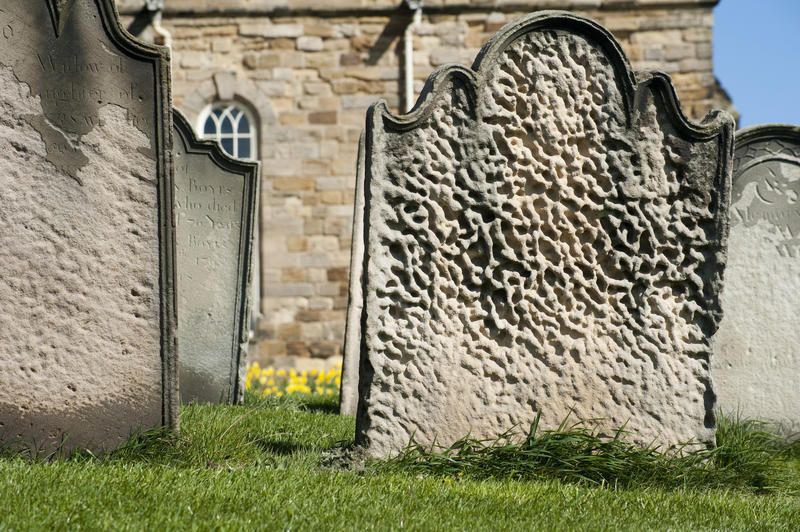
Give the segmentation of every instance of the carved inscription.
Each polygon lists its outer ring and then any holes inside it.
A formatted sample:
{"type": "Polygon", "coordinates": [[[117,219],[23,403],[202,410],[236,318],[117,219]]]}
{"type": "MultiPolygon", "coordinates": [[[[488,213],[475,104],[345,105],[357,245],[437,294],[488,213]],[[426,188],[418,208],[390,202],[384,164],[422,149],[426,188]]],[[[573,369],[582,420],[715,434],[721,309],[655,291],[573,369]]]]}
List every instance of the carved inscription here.
{"type": "Polygon", "coordinates": [[[176,114],[175,127],[175,200],[177,223],[179,352],[181,397],[183,401],[222,402],[236,402],[239,391],[238,375],[240,365],[243,361],[241,327],[246,321],[246,287],[249,268],[249,247],[253,229],[251,221],[255,200],[256,165],[240,163],[226,158],[216,143],[197,142],[186,120],[176,114]]]}
{"type": "Polygon", "coordinates": [[[172,245],[172,180],[166,143],[169,134],[167,54],[132,40],[119,25],[112,0],[0,0],[0,267],[0,444],[71,448],[112,449],[137,430],[177,424],[176,372],[174,327],[172,245]]]}
{"type": "MultiPolygon", "coordinates": [[[[188,290],[181,290],[182,294],[189,293],[194,289],[216,288],[215,284],[219,275],[225,275],[225,253],[235,255],[238,251],[238,232],[241,227],[241,203],[242,189],[241,184],[235,184],[218,182],[213,184],[201,183],[200,180],[210,181],[208,169],[196,164],[190,164],[185,154],[176,154],[177,164],[175,169],[176,211],[178,239],[177,243],[180,262],[178,277],[180,285],[185,282],[188,290]]],[[[215,176],[218,180],[225,179],[223,175],[215,176]]]]}
{"type": "Polygon", "coordinates": [[[5,50],[0,56],[0,64],[12,68],[16,77],[31,88],[32,95],[40,98],[43,116],[32,124],[43,137],[47,151],[47,160],[76,181],[78,172],[87,162],[76,143],[77,138],[102,125],[99,110],[105,106],[114,105],[124,108],[126,121],[151,138],[151,146],[142,152],[153,157],[155,116],[151,105],[154,89],[144,81],[152,77],[152,67],[145,63],[130,61],[117,52],[104,33],[98,18],[87,14],[94,0],[83,0],[76,2],[68,25],[56,36],[54,26],[41,23],[51,17],[46,3],[27,0],[3,0],[0,10],[0,32],[5,50]],[[32,42],[39,42],[45,46],[31,46],[32,42]]]}
{"type": "MultiPolygon", "coordinates": [[[[196,232],[187,232],[185,241],[181,242],[182,248],[200,251],[194,255],[195,265],[209,264],[213,262],[210,254],[204,251],[227,250],[231,248],[230,233],[240,230],[241,224],[238,218],[241,212],[240,202],[241,190],[236,190],[229,184],[202,184],[197,177],[190,177],[182,182],[176,182],[176,202],[178,225],[193,228],[196,232]]],[[[176,173],[182,175],[191,175],[192,170],[188,164],[182,164],[176,168],[176,173]]],[[[213,273],[212,269],[207,273],[213,273]]]]}
{"type": "Polygon", "coordinates": [[[781,235],[776,248],[781,255],[791,257],[800,257],[800,149],[789,141],[777,139],[766,139],[761,141],[751,143],[741,148],[741,154],[737,151],[734,164],[734,181],[732,191],[732,211],[731,224],[733,228],[742,223],[745,227],[753,227],[763,220],[781,235]]]}

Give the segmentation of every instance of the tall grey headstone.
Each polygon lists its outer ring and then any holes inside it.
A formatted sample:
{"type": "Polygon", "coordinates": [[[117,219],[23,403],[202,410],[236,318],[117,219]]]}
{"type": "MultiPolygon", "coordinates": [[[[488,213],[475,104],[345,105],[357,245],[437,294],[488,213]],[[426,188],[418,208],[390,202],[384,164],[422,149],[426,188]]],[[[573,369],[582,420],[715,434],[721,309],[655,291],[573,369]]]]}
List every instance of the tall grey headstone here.
{"type": "Polygon", "coordinates": [[[250,286],[252,279],[252,259],[260,164],[233,159],[225,154],[217,142],[198,140],[186,118],[177,111],[174,116],[175,138],[174,144],[178,307],[179,381],[181,402],[238,403],[243,395],[244,373],[249,330],[250,286]]]}
{"type": "Polygon", "coordinates": [[[625,426],[634,442],[670,444],[691,441],[714,445],[714,393],[710,377],[711,340],[720,319],[719,293],[725,259],[733,120],[719,111],[696,125],[683,116],[668,76],[658,73],[632,73],[619,45],[606,30],[592,21],[564,12],[543,12],[524,17],[502,28],[482,50],[471,69],[450,65],[432,74],[416,107],[406,116],[394,116],[381,101],[368,110],[364,163],[363,261],[351,279],[362,281],[363,307],[356,338],[348,338],[348,345],[361,345],[356,440],[372,456],[388,455],[410,442],[449,444],[462,437],[491,438],[513,428],[524,433],[540,412],[542,428],[555,428],[569,415],[610,429],[625,426]]]}
{"type": "Polygon", "coordinates": [[[713,375],[719,398],[719,409],[724,413],[782,422],[789,431],[800,431],[800,330],[798,326],[800,283],[800,127],[783,125],[762,125],[741,130],[736,133],[731,200],[731,223],[728,258],[722,299],[724,316],[715,340],[713,375]]]}
{"type": "Polygon", "coordinates": [[[138,43],[120,27],[112,0],[0,0],[0,333],[0,439],[37,447],[112,449],[136,430],[160,426],[178,427],[172,223],[171,122],[168,50],[138,43]]]}

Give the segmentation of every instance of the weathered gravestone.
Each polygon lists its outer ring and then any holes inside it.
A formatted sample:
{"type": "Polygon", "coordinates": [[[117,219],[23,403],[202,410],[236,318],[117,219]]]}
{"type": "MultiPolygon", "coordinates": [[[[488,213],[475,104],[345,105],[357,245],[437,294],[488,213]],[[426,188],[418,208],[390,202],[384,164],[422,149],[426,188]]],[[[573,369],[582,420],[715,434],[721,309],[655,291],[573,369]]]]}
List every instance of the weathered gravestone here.
{"type": "Polygon", "coordinates": [[[178,295],[178,331],[180,395],[183,402],[236,403],[242,398],[249,325],[249,302],[253,240],[260,165],[234,159],[225,154],[217,142],[198,140],[187,120],[176,110],[174,117],[175,136],[174,147],[175,171],[176,239],[178,295]]]}
{"type": "Polygon", "coordinates": [[[728,259],[722,300],[724,316],[715,340],[713,375],[719,399],[718,407],[722,412],[782,422],[788,430],[800,430],[800,329],[797,317],[800,312],[800,161],[800,127],[778,125],[764,125],[744,129],[736,134],[731,201],[731,222],[728,259]]]}
{"type": "Polygon", "coordinates": [[[710,341],[720,318],[719,299],[727,226],[733,123],[726,113],[716,113],[700,125],[689,123],[681,112],[668,76],[656,73],[632,73],[617,41],[594,22],[561,11],[530,15],[504,27],[483,49],[471,70],[451,65],[432,74],[415,109],[405,116],[393,116],[382,102],[369,108],[365,138],[363,197],[363,262],[350,279],[362,282],[363,306],[356,338],[347,338],[348,346],[361,345],[356,439],[373,457],[390,454],[410,441],[447,445],[464,436],[490,439],[514,427],[524,433],[540,411],[542,428],[556,428],[570,413],[576,419],[601,418],[600,427],[626,427],[636,443],[714,442],[714,395],[709,373],[710,341]]]}
{"type": "Polygon", "coordinates": [[[364,227],[365,202],[364,191],[364,174],[366,165],[365,156],[365,136],[363,130],[359,142],[356,182],[356,191],[354,201],[353,229],[351,249],[350,276],[347,313],[343,353],[343,363],[340,390],[339,407],[341,415],[353,415],[357,414],[358,396],[359,361],[362,347],[361,340],[361,321],[364,300],[363,293],[364,227]]]}
{"type": "Polygon", "coordinates": [[[63,450],[81,446],[108,450],[126,439],[133,430],[178,425],[176,377],[172,223],[172,176],[167,149],[171,140],[168,51],[138,43],[120,28],[112,0],[0,0],[0,337],[0,440],[47,448],[65,440],[63,450]]]}

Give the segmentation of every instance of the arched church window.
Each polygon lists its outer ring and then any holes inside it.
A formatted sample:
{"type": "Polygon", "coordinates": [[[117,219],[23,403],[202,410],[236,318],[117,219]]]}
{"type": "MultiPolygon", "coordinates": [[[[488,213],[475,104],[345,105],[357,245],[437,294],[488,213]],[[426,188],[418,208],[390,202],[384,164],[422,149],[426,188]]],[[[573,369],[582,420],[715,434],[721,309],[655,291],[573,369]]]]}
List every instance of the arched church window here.
{"type": "Polygon", "coordinates": [[[253,160],[257,159],[256,125],[253,114],[242,104],[238,102],[217,102],[208,106],[200,116],[198,129],[202,138],[217,140],[225,152],[234,157],[244,159],[253,160]]]}

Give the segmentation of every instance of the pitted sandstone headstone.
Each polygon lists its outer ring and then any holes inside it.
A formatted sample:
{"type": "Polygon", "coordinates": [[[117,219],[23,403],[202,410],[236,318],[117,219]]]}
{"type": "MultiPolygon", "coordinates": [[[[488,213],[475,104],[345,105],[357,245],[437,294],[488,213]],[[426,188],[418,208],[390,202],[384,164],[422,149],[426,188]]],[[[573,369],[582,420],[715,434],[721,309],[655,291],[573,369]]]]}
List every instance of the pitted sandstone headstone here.
{"type": "Polygon", "coordinates": [[[726,285],[722,295],[724,316],[715,340],[715,353],[712,371],[719,399],[718,408],[724,413],[782,422],[789,431],[800,431],[800,329],[797,318],[800,313],[800,155],[800,127],[780,125],[764,125],[744,129],[736,133],[731,200],[731,217],[726,285]]]}
{"type": "Polygon", "coordinates": [[[356,440],[374,456],[390,454],[410,441],[447,445],[462,437],[492,438],[514,427],[524,433],[540,411],[542,427],[555,428],[570,414],[576,419],[602,418],[601,427],[626,426],[636,443],[714,442],[713,390],[709,375],[710,341],[721,317],[718,296],[724,264],[733,123],[726,113],[716,113],[700,125],[689,123],[681,112],[668,77],[655,73],[632,74],[618,44],[607,31],[591,21],[566,13],[545,11],[506,25],[481,51],[472,70],[454,66],[437,70],[428,82],[416,108],[406,116],[393,116],[382,102],[371,107],[367,119],[364,184],[364,252],[362,269],[353,271],[353,282],[362,277],[364,299],[360,330],[361,355],[356,440]]]}
{"type": "Polygon", "coordinates": [[[175,138],[174,143],[178,312],[179,381],[181,402],[238,403],[244,393],[243,382],[249,330],[249,289],[252,272],[252,252],[259,177],[259,164],[233,159],[224,153],[217,142],[198,140],[186,118],[176,110],[174,116],[175,138]]]}
{"type": "Polygon", "coordinates": [[[177,427],[178,404],[176,379],[172,224],[172,177],[167,148],[171,140],[168,51],[140,44],[120,28],[112,0],[0,0],[0,440],[46,448],[66,440],[64,450],[85,446],[108,450],[126,439],[132,431],[163,425],[177,427]]]}

